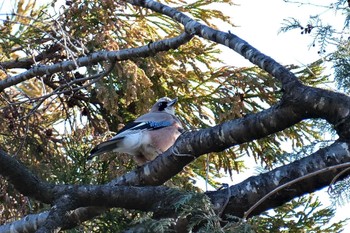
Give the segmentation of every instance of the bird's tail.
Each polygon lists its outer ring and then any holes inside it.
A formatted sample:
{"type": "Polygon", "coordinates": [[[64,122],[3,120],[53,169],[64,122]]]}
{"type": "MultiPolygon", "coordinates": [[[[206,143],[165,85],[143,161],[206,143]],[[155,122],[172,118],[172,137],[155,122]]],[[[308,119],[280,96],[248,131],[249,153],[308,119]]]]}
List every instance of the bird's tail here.
{"type": "Polygon", "coordinates": [[[87,159],[88,160],[90,160],[96,156],[97,156],[106,152],[110,152],[114,150],[118,147],[117,144],[119,140],[108,140],[110,141],[103,142],[98,145],[91,150],[90,154],[87,159]]]}

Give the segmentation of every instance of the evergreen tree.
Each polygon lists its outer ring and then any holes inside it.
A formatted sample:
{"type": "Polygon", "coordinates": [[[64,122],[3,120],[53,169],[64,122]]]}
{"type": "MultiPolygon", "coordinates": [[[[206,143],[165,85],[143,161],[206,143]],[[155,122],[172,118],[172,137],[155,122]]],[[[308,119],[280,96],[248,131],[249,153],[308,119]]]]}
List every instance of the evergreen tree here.
{"type": "MultiPolygon", "coordinates": [[[[6,15],[0,26],[0,112],[1,116],[0,152],[1,222],[0,231],[5,232],[15,228],[20,232],[43,232],[65,230],[69,232],[169,232],[173,231],[216,232],[278,232],[285,231],[337,232],[343,227],[344,221],[325,225],[335,213],[332,208],[322,208],[319,199],[305,195],[327,186],[346,177],[350,160],[348,147],[349,135],[350,98],[344,94],[319,88],[330,79],[323,73],[323,61],[316,61],[305,68],[292,65],[284,67],[230,32],[220,31],[220,23],[224,22],[234,25],[217,7],[230,7],[231,1],[165,1],[161,3],[141,0],[109,1],[88,0],[67,1],[62,5],[57,1],[41,6],[30,0],[17,0],[14,13],[6,15]],[[95,145],[111,137],[128,122],[148,111],[155,100],[163,96],[178,97],[177,114],[186,129],[172,148],[145,166],[137,167],[129,155],[108,153],[91,162],[87,161],[89,153],[95,145]],[[230,187],[219,188],[218,178],[228,174],[232,179],[247,166],[243,161],[249,155],[267,171],[230,187]],[[251,61],[256,67],[222,66],[218,44],[225,45],[251,61]],[[323,131],[318,129],[318,125],[333,127],[338,139],[331,142],[323,141],[323,131]],[[193,181],[199,177],[205,179],[218,191],[204,192],[193,181]],[[282,147],[288,141],[294,150],[300,152],[291,155],[282,147]]],[[[342,41],[333,57],[340,85],[347,94],[346,71],[348,44],[342,41]]]]}

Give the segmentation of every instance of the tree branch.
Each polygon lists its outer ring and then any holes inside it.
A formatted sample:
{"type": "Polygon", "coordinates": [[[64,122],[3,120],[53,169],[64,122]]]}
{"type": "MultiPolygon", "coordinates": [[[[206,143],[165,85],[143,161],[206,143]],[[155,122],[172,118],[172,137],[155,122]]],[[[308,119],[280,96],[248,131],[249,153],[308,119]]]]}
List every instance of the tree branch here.
{"type": "Polygon", "coordinates": [[[8,61],[0,62],[0,67],[3,69],[10,69],[19,68],[30,69],[31,66],[37,62],[49,58],[49,59],[54,57],[56,56],[58,56],[54,54],[62,48],[63,47],[59,44],[54,44],[46,50],[34,57],[26,58],[21,59],[17,60],[8,61]]]}
{"type": "Polygon", "coordinates": [[[164,4],[150,0],[127,0],[128,3],[150,9],[154,11],[168,16],[180,23],[184,25],[185,29],[188,33],[197,35],[201,37],[223,45],[232,49],[254,64],[266,71],[276,78],[281,82],[284,89],[288,90],[299,82],[296,76],[283,66],[270,57],[267,56],[242,39],[230,32],[228,33],[216,30],[198,22],[181,12],[164,4]]]}
{"type": "MultiPolygon", "coordinates": [[[[276,193],[258,206],[254,210],[250,216],[256,215],[273,207],[278,206],[298,196],[315,191],[328,185],[332,179],[340,170],[338,169],[326,169],[333,166],[350,162],[350,157],[349,144],[342,142],[337,142],[326,148],[322,149],[307,157],[287,165],[275,169],[269,172],[252,177],[238,184],[229,187],[230,192],[226,189],[207,193],[217,211],[224,207],[223,213],[241,217],[243,217],[245,212],[267,194],[278,187],[306,175],[323,169],[324,172],[313,176],[309,176],[290,186],[276,193]]],[[[80,212],[69,212],[78,206],[101,206],[109,208],[114,207],[156,212],[161,209],[169,214],[174,210],[173,204],[179,199],[174,200],[174,196],[181,198],[181,195],[186,195],[186,192],[175,190],[164,186],[148,187],[116,186],[109,184],[104,185],[80,185],[70,186],[69,190],[56,191],[58,196],[64,197],[63,199],[59,199],[53,208],[55,211],[59,209],[61,214],[55,216],[57,218],[52,218],[44,229],[52,229],[51,226],[67,229],[75,225],[71,223],[78,224],[87,218],[77,218],[80,212]],[[57,208],[60,206],[65,206],[65,208],[57,208]],[[61,224],[56,224],[58,220],[61,224]]],[[[89,212],[94,211],[93,207],[88,208],[80,208],[86,216],[93,217],[89,212]]],[[[39,216],[36,219],[33,214],[27,219],[38,222],[39,216]]],[[[0,227],[0,231],[9,228],[8,224],[0,227]]],[[[21,224],[14,222],[13,226],[21,224]]]]}
{"type": "Polygon", "coordinates": [[[96,63],[107,60],[111,60],[120,61],[130,59],[134,57],[145,57],[150,56],[157,52],[163,51],[167,51],[170,49],[176,49],[181,45],[189,41],[193,36],[186,33],[182,33],[182,34],[176,37],[162,40],[155,42],[151,43],[147,45],[136,48],[125,49],[117,51],[102,51],[93,53],[88,56],[80,57],[74,61],[70,60],[65,61],[51,65],[41,65],[35,66],[27,71],[0,81],[0,92],[9,87],[30,79],[36,76],[40,76],[44,75],[48,76],[58,72],[71,71],[84,66],[89,66],[96,63]]]}
{"type": "Polygon", "coordinates": [[[16,160],[15,158],[8,155],[0,148],[0,174],[7,178],[15,187],[16,189],[24,195],[32,197],[45,203],[52,203],[53,197],[51,191],[53,185],[46,183],[42,181],[28,170],[25,166],[16,160]]]}
{"type": "MultiPolygon", "coordinates": [[[[308,177],[296,183],[291,184],[289,187],[279,191],[270,197],[254,209],[249,216],[257,215],[267,210],[281,205],[297,197],[305,194],[314,192],[330,184],[332,180],[342,169],[325,169],[333,166],[350,162],[350,155],[349,144],[344,142],[337,142],[325,148],[319,150],[311,155],[284,166],[279,167],[269,172],[254,176],[236,185],[230,186],[231,194],[228,203],[223,213],[240,217],[244,217],[244,212],[246,211],[271,191],[284,184],[314,172],[324,169],[323,173],[308,177]]],[[[227,200],[227,190],[219,190],[221,191],[209,192],[207,194],[211,199],[214,205],[222,206],[223,201],[227,200]]]]}

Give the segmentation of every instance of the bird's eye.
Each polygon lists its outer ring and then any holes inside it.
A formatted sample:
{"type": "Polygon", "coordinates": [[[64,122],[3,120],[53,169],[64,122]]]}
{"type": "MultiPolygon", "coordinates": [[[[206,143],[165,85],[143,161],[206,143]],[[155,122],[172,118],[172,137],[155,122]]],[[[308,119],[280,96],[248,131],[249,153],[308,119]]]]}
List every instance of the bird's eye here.
{"type": "Polygon", "coordinates": [[[159,111],[163,111],[167,106],[167,102],[161,102],[158,104],[159,110],[159,111]]]}

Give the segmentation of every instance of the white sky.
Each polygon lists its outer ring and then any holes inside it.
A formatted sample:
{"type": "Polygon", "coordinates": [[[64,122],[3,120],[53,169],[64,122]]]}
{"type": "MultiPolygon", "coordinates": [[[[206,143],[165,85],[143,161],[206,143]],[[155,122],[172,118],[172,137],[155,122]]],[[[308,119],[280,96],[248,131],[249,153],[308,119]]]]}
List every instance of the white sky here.
{"type": "MultiPolygon", "coordinates": [[[[319,58],[317,46],[309,50],[309,46],[312,40],[308,35],[300,35],[301,30],[296,30],[285,33],[278,34],[278,31],[282,24],[283,20],[289,17],[294,17],[300,20],[300,22],[306,25],[310,15],[322,13],[322,16],[333,25],[343,26],[343,18],[341,15],[331,11],[325,13],[325,9],[314,7],[300,6],[297,4],[287,4],[282,0],[270,0],[266,1],[258,0],[234,0],[235,3],[240,5],[229,8],[225,7],[223,10],[231,17],[235,25],[240,26],[235,28],[231,28],[224,25],[220,26],[219,30],[230,31],[240,37],[259,50],[284,65],[288,64],[305,65],[319,58]]],[[[238,66],[247,66],[252,64],[233,51],[226,49],[222,54],[224,60],[231,65],[238,66]]],[[[0,13],[8,13],[16,0],[0,0],[0,13]]],[[[336,219],[341,219],[350,217],[347,210],[350,206],[349,204],[337,209],[336,219]]],[[[234,175],[235,183],[238,183],[256,172],[253,168],[242,175],[234,175]]],[[[330,204],[329,198],[325,192],[319,192],[325,206],[330,204]]],[[[323,4],[330,3],[333,1],[327,0],[319,1],[308,1],[318,4],[323,4]]],[[[344,231],[345,232],[350,232],[350,223],[344,231]]],[[[225,182],[233,184],[231,181],[225,182]]]]}
{"type": "MultiPolygon", "coordinates": [[[[234,0],[239,6],[231,7],[226,13],[231,16],[232,20],[238,27],[234,28],[223,28],[223,30],[228,30],[240,37],[259,50],[284,65],[289,64],[305,65],[319,58],[317,46],[309,50],[309,46],[313,39],[308,35],[302,35],[300,30],[296,29],[286,33],[277,34],[284,20],[290,17],[298,19],[302,24],[306,25],[309,20],[309,16],[319,14],[334,26],[343,26],[343,18],[340,14],[333,11],[328,11],[324,8],[320,8],[313,6],[301,6],[297,4],[288,4],[281,0],[257,1],[259,0],[234,0]]],[[[249,61],[243,60],[238,57],[237,64],[250,64],[249,61]]],[[[328,0],[318,1],[314,0],[308,2],[318,2],[324,4],[333,1],[328,0]]],[[[232,63],[232,59],[228,60],[232,63]]]]}

